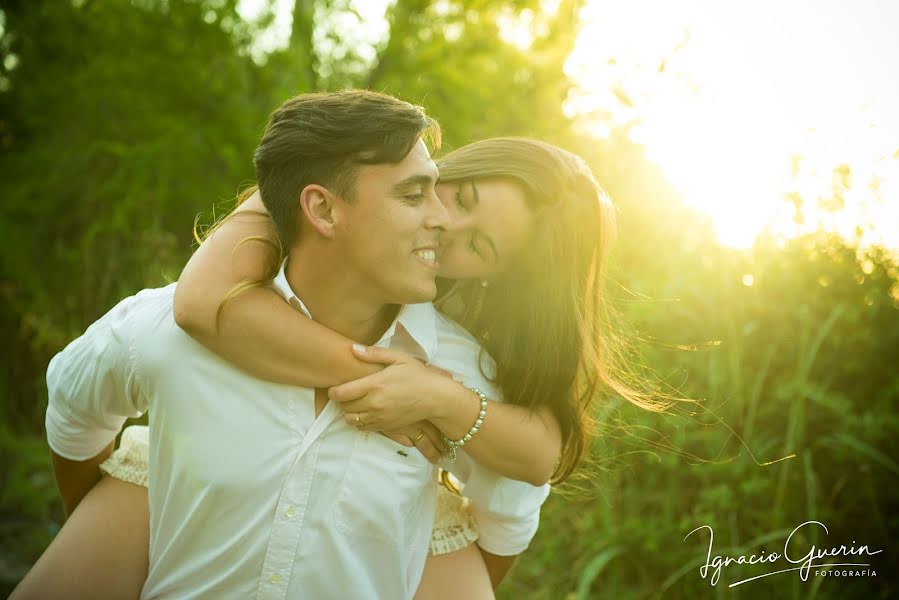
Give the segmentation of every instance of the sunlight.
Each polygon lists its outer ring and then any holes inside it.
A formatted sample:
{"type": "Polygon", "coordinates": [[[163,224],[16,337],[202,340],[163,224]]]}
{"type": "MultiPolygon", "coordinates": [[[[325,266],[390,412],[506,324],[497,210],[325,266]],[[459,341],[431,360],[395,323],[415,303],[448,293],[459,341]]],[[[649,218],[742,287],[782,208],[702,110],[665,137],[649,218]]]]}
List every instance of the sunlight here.
{"type": "Polygon", "coordinates": [[[594,133],[607,138],[613,126],[630,126],[631,139],[646,146],[647,155],[659,165],[688,205],[709,216],[722,243],[747,248],[764,228],[784,237],[823,227],[852,239],[860,232],[862,243],[880,242],[899,249],[899,122],[895,108],[899,103],[899,53],[894,33],[899,9],[886,2],[719,3],[704,1],[671,3],[660,0],[641,0],[627,3],[593,0],[583,9],[583,28],[566,69],[582,89],[567,105],[568,113],[585,119],[594,133]]]}
{"type": "MultiPolygon", "coordinates": [[[[389,29],[384,13],[393,0],[350,0],[349,7],[357,14],[353,16],[346,14],[342,15],[340,22],[329,24],[328,29],[337,29],[344,40],[353,43],[364,58],[374,60],[374,45],[385,38],[389,29]]],[[[272,24],[261,32],[252,43],[251,52],[257,59],[276,50],[286,47],[290,41],[295,0],[239,0],[237,7],[238,14],[247,21],[257,21],[269,8],[274,16],[272,24]]],[[[322,43],[327,36],[318,36],[317,45],[322,43]]],[[[333,41],[325,40],[324,44],[333,44],[333,41]]]]}

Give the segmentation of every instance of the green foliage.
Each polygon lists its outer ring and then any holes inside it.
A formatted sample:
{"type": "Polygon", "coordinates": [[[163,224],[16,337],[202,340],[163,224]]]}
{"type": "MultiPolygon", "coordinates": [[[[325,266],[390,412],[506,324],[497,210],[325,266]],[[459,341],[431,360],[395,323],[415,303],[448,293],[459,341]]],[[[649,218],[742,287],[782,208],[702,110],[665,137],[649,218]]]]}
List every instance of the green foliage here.
{"type": "MultiPolygon", "coordinates": [[[[240,54],[236,37],[223,31],[220,19],[207,23],[201,3],[172,3],[167,10],[151,7],[140,8],[126,2],[88,3],[79,8],[66,2],[26,4],[6,14],[7,35],[20,62],[10,76],[11,88],[3,97],[5,136],[0,181],[0,194],[4,199],[4,219],[1,223],[4,318],[19,335],[10,359],[17,362],[22,351],[44,359],[125,294],[143,286],[175,278],[188,252],[194,215],[215,200],[232,197],[238,184],[252,176],[251,153],[263,114],[246,98],[253,83],[253,65],[240,54]]],[[[15,409],[27,412],[36,395],[17,399],[15,409]]]]}
{"type": "MultiPolygon", "coordinates": [[[[708,598],[719,593],[698,577],[709,538],[683,540],[689,531],[705,523],[715,528],[715,554],[738,555],[781,550],[786,536],[800,523],[814,518],[828,525],[831,534],[812,541],[820,548],[853,540],[888,551],[875,557],[880,580],[818,583],[817,598],[878,597],[891,573],[885,554],[896,552],[897,517],[887,507],[899,505],[898,457],[897,371],[889,365],[899,346],[897,263],[880,249],[861,255],[836,237],[810,236],[784,245],[763,241],[751,252],[726,251],[708,241],[688,250],[657,252],[655,269],[667,274],[649,281],[639,270],[618,276],[628,287],[646,289],[654,297],[630,304],[628,314],[645,331],[651,367],[672,379],[684,396],[706,400],[695,418],[651,415],[630,407],[616,409],[593,449],[596,466],[572,497],[548,505],[538,536],[502,597],[558,598],[560,588],[580,598],[588,576],[594,597],[635,598],[708,598]],[[743,283],[746,274],[754,275],[751,287],[743,283]],[[617,556],[606,566],[599,557],[617,556]],[[603,569],[594,577],[597,561],[603,569]]],[[[806,597],[814,581],[794,590],[791,576],[774,576],[745,585],[747,597],[806,597]]],[[[727,581],[766,571],[731,566],[727,581]]]]}
{"type": "Polygon", "coordinates": [[[120,298],[140,288],[175,280],[190,252],[193,217],[223,210],[240,185],[252,179],[252,151],[271,108],[294,92],[359,86],[386,91],[427,107],[443,124],[447,148],[492,135],[530,135],[561,144],[585,156],[620,207],[620,237],[614,261],[618,300],[643,345],[647,365],[687,397],[704,399],[695,416],[647,414],[610,397],[597,407],[602,428],[592,452],[593,466],[548,502],[538,536],[500,591],[500,598],[621,598],[739,596],[808,598],[871,597],[885,586],[819,580],[801,587],[783,575],[725,592],[698,578],[702,544],[683,535],[703,523],[715,527],[718,551],[737,554],[776,548],[794,526],[813,517],[833,526],[833,537],[897,551],[897,460],[899,376],[894,366],[899,344],[899,268],[888,253],[874,249],[864,254],[836,239],[815,235],[785,244],[763,239],[751,253],[721,249],[702,220],[686,211],[657,171],[622,134],[606,142],[579,137],[560,107],[572,86],[561,69],[575,38],[579,1],[563,0],[555,13],[546,14],[540,2],[398,0],[388,8],[389,36],[367,49],[341,36],[340,25],[355,14],[348,0],[297,0],[290,44],[261,58],[253,47],[254,36],[272,17],[246,24],[236,13],[237,0],[136,0],[32,2],[0,2],[0,162],[0,322],[6,342],[0,350],[0,589],[13,583],[52,537],[61,519],[41,427],[47,394],[42,382],[48,359],[120,298]],[[542,24],[529,50],[501,42],[497,21],[526,9],[542,24]]]}

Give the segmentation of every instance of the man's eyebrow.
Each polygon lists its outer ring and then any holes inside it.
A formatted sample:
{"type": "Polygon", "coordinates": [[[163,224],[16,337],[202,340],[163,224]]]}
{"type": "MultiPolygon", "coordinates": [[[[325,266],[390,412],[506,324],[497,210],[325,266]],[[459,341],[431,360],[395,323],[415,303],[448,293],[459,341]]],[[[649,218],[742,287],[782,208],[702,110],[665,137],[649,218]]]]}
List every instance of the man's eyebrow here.
{"type": "MultiPolygon", "coordinates": [[[[499,258],[497,249],[492,239],[486,234],[482,232],[479,232],[479,236],[485,240],[493,253],[494,263],[499,263],[499,258]]],[[[478,189],[474,181],[471,181],[471,186],[473,197],[473,201],[474,207],[478,205],[480,201],[478,189]]]]}
{"type": "Polygon", "coordinates": [[[393,185],[392,190],[397,191],[404,190],[418,186],[426,186],[433,185],[435,181],[435,178],[429,175],[421,174],[415,174],[393,185]]]}

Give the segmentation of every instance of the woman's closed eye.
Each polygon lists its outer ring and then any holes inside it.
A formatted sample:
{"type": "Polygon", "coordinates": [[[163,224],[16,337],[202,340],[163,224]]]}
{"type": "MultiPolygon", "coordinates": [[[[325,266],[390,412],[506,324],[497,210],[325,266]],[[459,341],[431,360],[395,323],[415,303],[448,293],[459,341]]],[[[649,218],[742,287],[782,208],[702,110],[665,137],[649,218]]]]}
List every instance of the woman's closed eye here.
{"type": "Polygon", "coordinates": [[[477,234],[473,233],[470,238],[468,246],[470,251],[475,254],[479,257],[483,259],[483,257],[481,253],[478,249],[475,243],[476,235],[477,234]]]}
{"type": "Polygon", "coordinates": [[[464,203],[462,199],[462,195],[461,186],[455,193],[455,201],[456,205],[459,209],[467,212],[468,210],[464,203]]]}

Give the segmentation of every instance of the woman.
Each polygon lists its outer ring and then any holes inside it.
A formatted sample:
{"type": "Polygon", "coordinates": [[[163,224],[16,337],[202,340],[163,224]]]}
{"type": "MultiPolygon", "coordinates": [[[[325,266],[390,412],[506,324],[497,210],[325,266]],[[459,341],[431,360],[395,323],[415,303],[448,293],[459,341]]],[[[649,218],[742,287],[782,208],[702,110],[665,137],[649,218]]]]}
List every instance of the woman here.
{"type": "MultiPolygon", "coordinates": [[[[601,384],[645,409],[658,410],[665,406],[627,383],[615,366],[616,351],[606,326],[600,286],[614,222],[613,207],[581,158],[546,143],[517,138],[497,138],[468,145],[448,154],[439,163],[441,180],[436,191],[452,217],[440,240],[438,308],[474,335],[495,363],[495,381],[504,394],[504,403],[489,401],[488,418],[464,448],[474,459],[505,476],[541,485],[551,478],[560,483],[576,469],[589,443],[589,407],[601,384]]],[[[265,285],[280,266],[281,254],[258,195],[244,194],[248,200],[216,227],[184,269],[174,301],[177,323],[207,347],[261,378],[308,387],[330,387],[330,400],[342,403],[348,423],[367,431],[380,431],[436,460],[448,440],[462,439],[478,412],[479,398],[462,385],[400,353],[376,348],[356,350],[351,341],[302,316],[265,285]]],[[[146,490],[107,476],[85,499],[18,591],[35,590],[34,580],[49,580],[48,573],[77,570],[91,585],[117,596],[137,595],[146,573],[147,527],[146,490]],[[98,524],[111,510],[115,526],[98,538],[98,524]]],[[[417,597],[488,598],[509,562],[487,555],[486,565],[473,543],[477,530],[461,498],[442,494],[430,554],[417,597]]],[[[118,478],[145,485],[139,435],[131,431],[122,440],[129,440],[104,467],[118,478]]]]}

